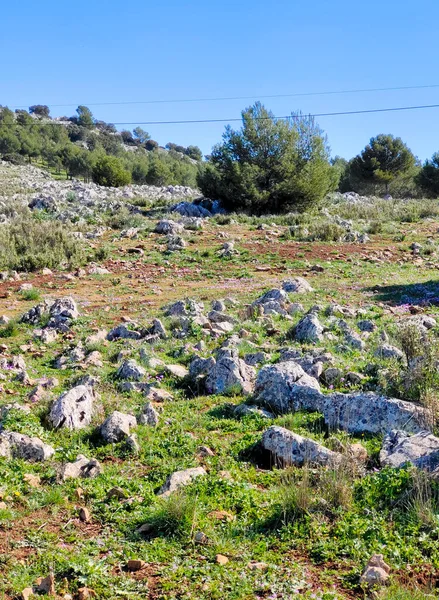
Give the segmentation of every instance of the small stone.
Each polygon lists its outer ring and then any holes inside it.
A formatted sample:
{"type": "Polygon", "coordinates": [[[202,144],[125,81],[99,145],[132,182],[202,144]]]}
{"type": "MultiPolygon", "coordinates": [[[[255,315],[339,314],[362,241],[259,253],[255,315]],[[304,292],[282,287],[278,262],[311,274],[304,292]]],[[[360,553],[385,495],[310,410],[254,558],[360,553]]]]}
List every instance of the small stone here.
{"type": "Polygon", "coordinates": [[[227,556],[221,554],[217,554],[215,558],[216,563],[222,566],[226,565],[229,561],[228,557],[225,557],[227,556]]]}
{"type": "Polygon", "coordinates": [[[124,490],[122,488],[118,487],[114,487],[109,490],[107,494],[107,498],[110,499],[114,497],[118,499],[127,499],[128,497],[124,490]]]}
{"type": "Polygon", "coordinates": [[[126,445],[129,450],[132,454],[137,455],[140,451],[140,446],[138,442],[137,435],[133,433],[127,437],[126,441],[126,445]]]}
{"type": "Polygon", "coordinates": [[[198,448],[198,452],[199,456],[203,457],[207,457],[209,456],[211,457],[215,455],[214,453],[209,447],[205,446],[201,446],[198,448]]]}
{"type": "Polygon", "coordinates": [[[30,487],[35,488],[39,488],[41,483],[41,477],[38,475],[33,474],[29,473],[27,473],[23,475],[24,482],[25,480],[29,485],[30,487]]]}
{"type": "Polygon", "coordinates": [[[204,532],[198,531],[197,531],[194,536],[194,542],[198,544],[205,545],[209,544],[209,540],[207,536],[204,532]]]}
{"type": "Polygon", "coordinates": [[[204,468],[200,467],[191,468],[181,471],[175,472],[169,476],[164,484],[159,491],[158,494],[164,496],[169,496],[173,492],[180,488],[189,484],[198,477],[206,476],[207,474],[204,468]]]}
{"type": "Polygon", "coordinates": [[[91,520],[91,515],[89,511],[86,507],[81,507],[79,511],[79,518],[82,522],[87,523],[89,523],[91,520]]]}
{"type": "Polygon", "coordinates": [[[36,584],[38,591],[54,596],[56,595],[55,586],[55,581],[53,573],[50,573],[47,577],[43,578],[41,577],[37,579],[36,584]]]}
{"type": "Polygon", "coordinates": [[[183,379],[188,376],[189,372],[188,371],[184,366],[175,364],[170,364],[172,365],[165,365],[165,371],[169,373],[171,375],[178,379],[183,379]]]}
{"type": "Polygon", "coordinates": [[[226,511],[220,510],[214,510],[210,512],[209,511],[208,516],[211,518],[220,521],[231,522],[235,520],[235,516],[232,514],[226,511]]]}
{"type": "Polygon", "coordinates": [[[360,578],[360,583],[365,586],[369,587],[385,585],[389,579],[390,567],[385,563],[381,554],[377,554],[372,556],[360,578]]]}
{"type": "Polygon", "coordinates": [[[22,600],[27,600],[32,596],[34,595],[33,590],[31,587],[26,587],[28,588],[23,589],[21,593],[22,600]]]}
{"type": "Polygon", "coordinates": [[[127,563],[127,570],[131,572],[135,572],[140,570],[146,565],[145,561],[136,559],[130,559],[127,563]]]}
{"type": "Polygon", "coordinates": [[[265,571],[268,569],[268,565],[264,562],[250,561],[247,566],[250,570],[254,571],[255,570],[265,571]]]}
{"type": "Polygon", "coordinates": [[[136,530],[137,532],[138,533],[142,535],[147,535],[151,533],[154,529],[154,526],[150,523],[144,523],[136,530]]]}

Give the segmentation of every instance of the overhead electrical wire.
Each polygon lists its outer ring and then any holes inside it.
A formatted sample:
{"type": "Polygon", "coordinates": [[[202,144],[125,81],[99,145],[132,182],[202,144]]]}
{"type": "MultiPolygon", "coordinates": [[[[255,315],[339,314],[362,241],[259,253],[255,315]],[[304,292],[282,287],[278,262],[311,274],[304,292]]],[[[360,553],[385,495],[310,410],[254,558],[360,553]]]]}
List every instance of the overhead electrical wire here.
{"type": "MultiPolygon", "coordinates": [[[[305,114],[268,117],[252,117],[256,120],[270,120],[273,118],[278,120],[297,119],[313,117],[322,117],[339,116],[377,113],[416,110],[439,108],[439,104],[433,104],[429,105],[423,105],[400,107],[395,107],[347,111],[343,111],[323,113],[305,114]]],[[[235,122],[241,121],[242,118],[233,117],[233,118],[185,120],[155,121],[146,121],[142,122],[138,121],[128,122],[115,122],[114,125],[122,126],[129,125],[157,125],[180,124],[214,123],[235,122]]]]}
{"type": "MultiPolygon", "coordinates": [[[[340,111],[308,114],[308,113],[293,114],[282,116],[253,117],[254,120],[272,120],[270,119],[281,120],[313,118],[356,115],[417,110],[434,109],[439,108],[439,104],[429,104],[427,105],[419,105],[396,107],[390,107],[373,109],[369,109],[346,111],[340,111]]],[[[218,123],[225,123],[238,122],[242,121],[242,117],[232,117],[230,118],[200,119],[186,120],[149,121],[137,121],[113,122],[112,124],[116,126],[141,125],[199,124],[218,123]]],[[[50,121],[53,124],[63,125],[64,124],[54,119],[50,121]]],[[[9,126],[15,126],[15,122],[10,124],[3,124],[2,127],[9,126]]]]}
{"type": "MultiPolygon", "coordinates": [[[[426,85],[404,86],[398,86],[378,88],[372,88],[322,91],[318,92],[303,92],[263,95],[265,94],[258,94],[242,96],[209,97],[205,98],[173,99],[160,99],[133,101],[101,102],[87,103],[49,104],[50,107],[55,108],[83,105],[90,106],[140,105],[145,104],[188,103],[221,101],[248,100],[259,98],[268,99],[332,95],[364,93],[388,91],[393,91],[414,90],[439,88],[439,84],[430,84],[426,85]]],[[[21,105],[13,105],[13,108],[26,108],[29,106],[21,105]]]]}

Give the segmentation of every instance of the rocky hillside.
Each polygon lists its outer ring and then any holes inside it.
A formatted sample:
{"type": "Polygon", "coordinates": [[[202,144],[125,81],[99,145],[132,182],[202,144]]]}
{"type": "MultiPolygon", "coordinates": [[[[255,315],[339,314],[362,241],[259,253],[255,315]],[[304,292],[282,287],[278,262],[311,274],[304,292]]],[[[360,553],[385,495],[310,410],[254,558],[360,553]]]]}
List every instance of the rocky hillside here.
{"type": "Polygon", "coordinates": [[[439,383],[438,207],[434,204],[335,196],[314,212],[263,218],[215,213],[218,206],[192,202],[198,192],[188,188],[105,188],[73,181],[57,182],[32,167],[0,166],[3,217],[0,286],[0,593],[5,599],[47,596],[62,598],[240,599],[299,598],[319,600],[436,598],[438,585],[439,441],[437,426],[439,383]]]}

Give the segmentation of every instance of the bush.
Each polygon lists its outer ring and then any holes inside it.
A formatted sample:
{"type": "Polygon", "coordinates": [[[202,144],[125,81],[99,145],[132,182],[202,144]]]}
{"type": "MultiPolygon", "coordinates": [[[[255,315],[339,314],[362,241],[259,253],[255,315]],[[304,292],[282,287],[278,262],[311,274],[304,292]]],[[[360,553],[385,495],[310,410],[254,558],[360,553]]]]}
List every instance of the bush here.
{"type": "Polygon", "coordinates": [[[58,268],[63,265],[76,266],[83,263],[85,258],[85,253],[81,242],[72,237],[68,229],[61,224],[50,221],[39,222],[29,217],[20,216],[11,223],[3,226],[0,230],[0,269],[5,269],[21,271],[33,271],[45,268],[58,268]]]}
{"type": "Polygon", "coordinates": [[[129,184],[131,181],[131,175],[129,171],[125,169],[123,165],[119,159],[113,156],[104,156],[98,160],[92,170],[92,177],[94,182],[100,185],[110,187],[120,187],[129,184]]]}

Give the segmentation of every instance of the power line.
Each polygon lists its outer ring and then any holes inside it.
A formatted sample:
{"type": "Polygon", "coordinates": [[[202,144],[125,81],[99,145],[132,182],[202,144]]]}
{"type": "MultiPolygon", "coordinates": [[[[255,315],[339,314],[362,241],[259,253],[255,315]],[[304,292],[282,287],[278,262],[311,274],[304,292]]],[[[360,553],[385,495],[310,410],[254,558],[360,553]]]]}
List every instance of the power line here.
{"type": "MultiPolygon", "coordinates": [[[[282,116],[253,117],[254,120],[272,120],[270,119],[282,120],[326,117],[355,115],[416,110],[433,109],[439,108],[439,104],[432,104],[428,105],[421,105],[398,107],[391,107],[383,108],[332,112],[322,113],[290,115],[282,116]]],[[[242,117],[233,117],[231,118],[205,119],[187,120],[151,121],[114,122],[113,125],[121,126],[136,125],[155,125],[186,124],[227,123],[242,121],[242,117]]],[[[43,123],[50,124],[55,124],[64,125],[58,121],[49,119],[48,121],[43,121],[43,123]]],[[[14,127],[16,123],[10,123],[1,127],[7,126],[14,127]]]]}
{"type": "MultiPolygon", "coordinates": [[[[395,91],[439,88],[439,84],[430,84],[428,85],[406,86],[400,86],[377,88],[351,89],[345,90],[313,92],[303,92],[284,94],[279,94],[263,95],[257,94],[250,96],[211,97],[205,98],[175,99],[161,99],[138,101],[101,102],[93,103],[48,104],[53,108],[63,108],[80,105],[95,106],[137,105],[146,104],[189,103],[240,100],[251,100],[257,98],[269,99],[316,96],[351,94],[390,91],[395,91]]],[[[13,108],[28,108],[28,106],[22,105],[13,105],[13,108]]]]}
{"type": "MultiPolygon", "coordinates": [[[[401,107],[396,107],[373,109],[320,113],[301,115],[293,115],[270,117],[252,117],[256,120],[271,120],[272,118],[280,120],[293,119],[297,119],[313,117],[321,117],[340,116],[362,114],[416,110],[439,108],[439,104],[433,104],[431,105],[424,105],[401,107]]],[[[131,125],[157,125],[180,124],[214,123],[235,122],[241,121],[242,118],[233,118],[186,120],[158,121],[151,121],[141,122],[137,121],[129,122],[115,122],[114,125],[122,126],[131,125]]]]}

